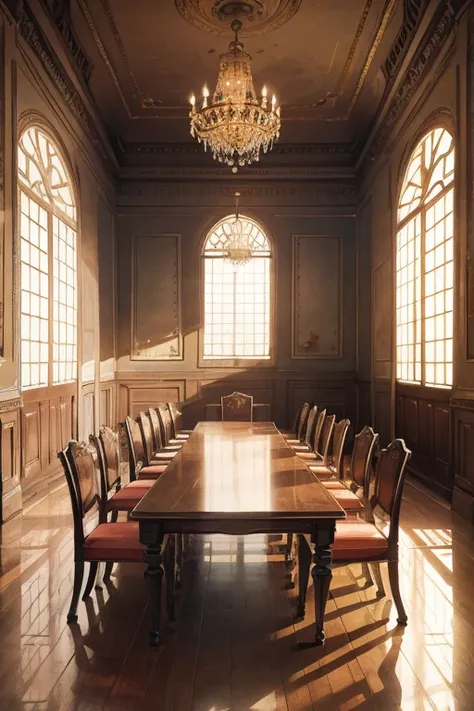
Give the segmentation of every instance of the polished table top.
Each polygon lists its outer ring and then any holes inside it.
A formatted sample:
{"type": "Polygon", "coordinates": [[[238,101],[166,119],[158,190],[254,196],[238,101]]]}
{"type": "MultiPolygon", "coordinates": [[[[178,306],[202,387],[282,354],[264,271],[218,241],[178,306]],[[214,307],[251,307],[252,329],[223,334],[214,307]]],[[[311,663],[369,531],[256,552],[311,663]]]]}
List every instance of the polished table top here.
{"type": "Polygon", "coordinates": [[[136,520],[184,520],[189,518],[250,520],[254,518],[296,518],[339,519],[345,516],[343,509],[290,447],[273,423],[200,422],[178,454],[132,512],[132,518],[136,520]]]}

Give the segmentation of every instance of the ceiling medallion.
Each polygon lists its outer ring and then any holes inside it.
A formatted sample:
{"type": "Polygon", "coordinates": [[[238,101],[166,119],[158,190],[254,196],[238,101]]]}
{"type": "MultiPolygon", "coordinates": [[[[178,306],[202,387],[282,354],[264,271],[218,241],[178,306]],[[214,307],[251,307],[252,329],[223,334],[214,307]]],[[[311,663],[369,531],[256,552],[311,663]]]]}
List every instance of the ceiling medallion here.
{"type": "Polygon", "coordinates": [[[237,166],[244,166],[259,160],[261,150],[265,153],[273,148],[273,142],[279,138],[281,121],[275,95],[269,102],[267,88],[263,86],[261,97],[257,99],[254,87],[251,67],[252,57],[244,51],[244,45],[238,40],[238,33],[242,24],[240,20],[234,19],[231,26],[236,38],[229,44],[229,51],[220,56],[220,67],[216,86],[212,99],[212,103],[208,104],[209,90],[204,85],[202,104],[200,108],[196,108],[196,99],[193,94],[190,99],[191,105],[190,117],[191,121],[191,135],[204,144],[205,151],[209,147],[215,159],[232,167],[232,172],[237,172],[237,166]]]}
{"type": "Polygon", "coordinates": [[[175,6],[182,17],[195,26],[212,34],[229,35],[229,19],[239,19],[242,24],[242,37],[248,37],[260,35],[276,29],[292,18],[300,7],[302,0],[175,0],[175,6]]]}

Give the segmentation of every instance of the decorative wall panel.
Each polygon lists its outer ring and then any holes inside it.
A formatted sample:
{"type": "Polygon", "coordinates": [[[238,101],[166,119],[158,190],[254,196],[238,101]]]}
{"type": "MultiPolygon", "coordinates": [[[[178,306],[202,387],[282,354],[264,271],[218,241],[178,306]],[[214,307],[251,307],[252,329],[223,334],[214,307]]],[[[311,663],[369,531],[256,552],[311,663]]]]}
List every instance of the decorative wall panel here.
{"type": "Polygon", "coordinates": [[[329,359],[342,358],[342,241],[339,235],[293,235],[293,312],[292,357],[299,359],[329,359]]]}
{"type": "Polygon", "coordinates": [[[133,238],[132,255],[132,332],[131,356],[133,360],[183,360],[183,348],[181,332],[180,265],[180,235],[146,235],[133,238]]]}
{"type": "Polygon", "coordinates": [[[396,390],[396,428],[395,433],[397,437],[403,437],[412,453],[409,467],[414,473],[421,477],[431,486],[445,494],[449,494],[453,486],[451,467],[451,415],[449,403],[449,392],[431,388],[427,388],[397,383],[396,390]]]}
{"type": "Polygon", "coordinates": [[[156,377],[149,380],[131,381],[124,383],[120,383],[118,410],[119,420],[123,420],[128,414],[135,418],[141,411],[152,407],[156,407],[159,402],[181,402],[185,396],[185,381],[174,379],[157,381],[156,377]]]}
{"type": "Polygon", "coordinates": [[[377,363],[384,363],[391,362],[392,358],[392,336],[391,332],[392,324],[392,280],[391,261],[386,260],[374,272],[374,303],[376,307],[374,315],[374,330],[373,334],[374,342],[374,355],[376,374],[384,377],[390,377],[390,369],[386,372],[386,366],[377,366],[377,363]]]}
{"type": "Polygon", "coordinates": [[[1,496],[0,517],[0,522],[4,521],[21,509],[20,464],[19,432],[20,428],[19,409],[12,411],[2,412],[0,419],[0,477],[2,497],[1,496]]]}

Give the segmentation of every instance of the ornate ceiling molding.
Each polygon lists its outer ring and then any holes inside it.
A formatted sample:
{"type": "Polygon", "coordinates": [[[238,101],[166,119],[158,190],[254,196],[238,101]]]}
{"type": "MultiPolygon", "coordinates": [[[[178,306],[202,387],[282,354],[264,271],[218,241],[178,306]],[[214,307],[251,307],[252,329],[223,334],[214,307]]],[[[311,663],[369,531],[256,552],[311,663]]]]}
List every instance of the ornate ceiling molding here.
{"type": "Polygon", "coordinates": [[[382,67],[387,83],[393,79],[398,71],[412,41],[420,24],[429,0],[404,0],[404,8],[403,21],[397,36],[382,67]]]}
{"type": "Polygon", "coordinates": [[[75,65],[88,84],[92,71],[92,66],[90,61],[77,37],[72,23],[71,10],[71,0],[41,0],[41,3],[52,19],[62,37],[64,42],[75,65]]]}
{"type": "MultiPolygon", "coordinates": [[[[273,148],[272,155],[309,156],[335,156],[333,155],[346,156],[350,162],[353,157],[352,148],[352,144],[346,143],[285,143],[276,143],[273,148]]],[[[126,155],[175,155],[179,154],[184,155],[192,155],[197,154],[202,155],[202,148],[198,145],[194,143],[137,143],[123,143],[123,153],[126,155]]]]}
{"type": "Polygon", "coordinates": [[[233,174],[224,168],[214,167],[165,166],[137,167],[124,167],[120,169],[120,177],[124,180],[130,180],[209,181],[215,180],[228,182],[243,179],[253,182],[263,180],[292,181],[310,181],[325,180],[338,181],[355,179],[355,170],[351,167],[312,167],[285,166],[262,168],[256,168],[248,167],[240,176],[233,174]]]}
{"type": "Polygon", "coordinates": [[[19,33],[30,47],[41,63],[46,73],[58,91],[94,147],[96,147],[104,160],[108,162],[108,153],[97,130],[93,118],[50,44],[26,3],[24,3],[18,23],[19,33]]]}
{"type": "Polygon", "coordinates": [[[288,22],[299,10],[302,0],[237,0],[175,0],[176,9],[184,19],[197,28],[213,34],[229,36],[233,34],[230,28],[231,20],[237,17],[243,24],[241,34],[242,38],[257,36],[273,31],[288,22]]]}
{"type": "Polygon", "coordinates": [[[453,30],[455,23],[456,4],[461,6],[464,0],[447,0],[440,5],[434,16],[420,44],[404,74],[393,97],[390,101],[373,139],[370,146],[370,153],[374,158],[380,153],[390,134],[406,109],[410,101],[419,87],[431,71],[435,62],[450,39],[454,39],[453,30]]]}

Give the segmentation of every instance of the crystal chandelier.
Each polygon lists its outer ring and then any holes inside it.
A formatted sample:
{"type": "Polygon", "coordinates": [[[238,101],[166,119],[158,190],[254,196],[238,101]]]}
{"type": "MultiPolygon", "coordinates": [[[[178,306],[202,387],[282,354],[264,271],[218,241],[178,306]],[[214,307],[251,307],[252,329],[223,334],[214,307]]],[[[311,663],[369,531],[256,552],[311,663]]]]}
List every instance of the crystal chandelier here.
{"type": "Polygon", "coordinates": [[[231,263],[235,270],[240,266],[242,266],[249,262],[252,257],[252,251],[249,239],[249,234],[244,232],[242,221],[239,218],[239,201],[240,193],[236,192],[236,211],[234,221],[230,224],[231,234],[228,239],[225,249],[225,258],[231,263]]]}
{"type": "Polygon", "coordinates": [[[209,91],[204,85],[202,107],[197,109],[195,95],[191,96],[191,135],[204,144],[205,151],[209,147],[215,159],[232,167],[232,172],[237,172],[237,167],[246,165],[259,160],[261,149],[265,153],[273,148],[273,142],[278,139],[281,125],[280,108],[277,104],[275,95],[269,102],[266,85],[262,88],[261,100],[257,99],[253,83],[251,67],[252,57],[243,50],[243,45],[238,38],[238,33],[242,26],[241,21],[234,19],[231,26],[236,38],[229,44],[229,51],[220,56],[220,68],[212,103],[208,103],[209,91]]]}

